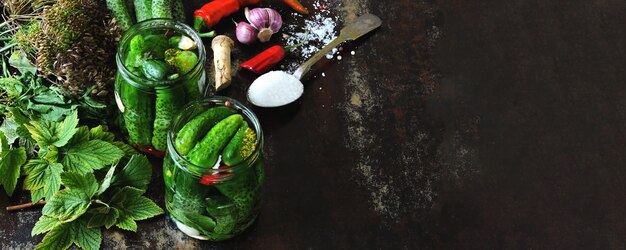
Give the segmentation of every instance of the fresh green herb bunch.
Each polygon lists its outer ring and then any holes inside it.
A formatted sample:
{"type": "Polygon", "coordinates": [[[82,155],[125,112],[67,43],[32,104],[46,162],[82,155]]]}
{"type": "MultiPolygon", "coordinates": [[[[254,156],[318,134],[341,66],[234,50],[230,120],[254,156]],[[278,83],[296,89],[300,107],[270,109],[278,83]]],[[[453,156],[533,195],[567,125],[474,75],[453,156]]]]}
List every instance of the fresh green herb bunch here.
{"type": "MultiPolygon", "coordinates": [[[[108,95],[114,80],[116,40],[121,33],[114,23],[106,20],[111,20],[108,10],[102,1],[94,0],[58,0],[55,4],[46,8],[41,15],[40,28],[28,28],[23,34],[25,39],[33,39],[38,69],[44,76],[54,76],[60,85],[74,94],[79,95],[92,86],[96,86],[89,95],[102,97],[108,95]]],[[[15,40],[20,41],[20,37],[15,40]]]]}

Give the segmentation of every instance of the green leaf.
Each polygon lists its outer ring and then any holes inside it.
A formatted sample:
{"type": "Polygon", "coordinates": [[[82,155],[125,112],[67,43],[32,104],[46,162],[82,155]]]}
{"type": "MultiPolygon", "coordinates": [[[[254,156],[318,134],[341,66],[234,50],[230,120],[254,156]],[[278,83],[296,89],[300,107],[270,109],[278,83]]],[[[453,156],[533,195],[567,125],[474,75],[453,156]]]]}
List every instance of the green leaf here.
{"type": "Polygon", "coordinates": [[[13,193],[17,184],[17,181],[20,175],[20,171],[21,167],[26,161],[26,153],[24,148],[20,147],[19,148],[8,150],[3,150],[0,154],[0,184],[2,184],[6,193],[11,197],[13,193]]]}
{"type": "Polygon", "coordinates": [[[17,69],[20,73],[25,74],[26,72],[30,72],[34,75],[37,71],[37,67],[30,63],[28,59],[26,54],[20,50],[16,50],[16,51],[12,53],[9,59],[9,64],[13,67],[17,69]]]}
{"type": "Polygon", "coordinates": [[[37,142],[40,147],[46,147],[53,144],[56,140],[55,135],[57,127],[55,123],[45,120],[33,120],[28,124],[24,124],[24,126],[29,132],[31,137],[37,142]]]}
{"type": "Polygon", "coordinates": [[[74,135],[66,145],[65,147],[67,147],[82,143],[90,140],[90,132],[88,127],[86,126],[82,126],[78,127],[76,132],[74,135]]]}
{"type": "Polygon", "coordinates": [[[23,168],[23,172],[27,175],[24,181],[24,189],[29,190],[33,190],[42,189],[46,181],[45,176],[45,171],[48,166],[48,162],[44,160],[38,159],[32,159],[25,164],[23,168]]]}
{"type": "Polygon", "coordinates": [[[134,188],[136,187],[127,186],[125,187],[120,189],[115,193],[111,199],[110,204],[112,206],[119,208],[119,209],[123,209],[127,200],[130,200],[135,199],[142,196],[145,192],[145,190],[134,188]]]}
{"type": "Polygon", "coordinates": [[[129,231],[136,232],[137,228],[137,225],[135,221],[129,217],[123,216],[121,216],[116,225],[118,228],[129,231]]]}
{"type": "Polygon", "coordinates": [[[30,121],[30,124],[23,124],[30,133],[32,138],[38,143],[40,147],[45,147],[51,145],[62,147],[66,145],[67,143],[77,131],[76,127],[78,124],[77,111],[74,111],[67,116],[63,122],[54,122],[43,119],[30,121]]]}
{"type": "Polygon", "coordinates": [[[138,152],[131,146],[123,142],[119,141],[110,142],[116,146],[124,152],[125,156],[126,157],[130,157],[135,154],[138,154],[138,152]]]}
{"type": "Polygon", "coordinates": [[[101,183],[97,193],[97,195],[99,195],[105,192],[110,186],[117,164],[111,166],[101,183]]]}
{"type": "Polygon", "coordinates": [[[40,201],[45,195],[44,189],[42,188],[35,190],[31,190],[31,199],[32,203],[36,203],[40,201]]]}
{"type": "Polygon", "coordinates": [[[92,198],[96,193],[98,189],[98,185],[97,181],[95,177],[92,173],[82,174],[74,172],[63,172],[61,175],[61,183],[68,189],[73,190],[84,193],[87,197],[92,198]]]}
{"type": "Polygon", "coordinates": [[[35,250],[53,249],[57,249],[64,250],[69,248],[72,244],[73,236],[75,233],[75,229],[72,223],[62,223],[53,228],[51,231],[46,234],[41,243],[36,246],[35,250]]]}
{"type": "Polygon", "coordinates": [[[204,234],[210,234],[214,229],[216,225],[216,223],[212,218],[198,214],[194,213],[184,213],[184,215],[188,221],[189,222],[191,222],[191,226],[196,229],[200,231],[204,234]]]}
{"type": "Polygon", "coordinates": [[[90,210],[90,213],[94,213],[89,220],[88,227],[91,228],[105,226],[108,230],[111,226],[115,225],[120,215],[119,210],[115,208],[105,207],[101,207],[94,209],[90,210]]]}
{"type": "Polygon", "coordinates": [[[90,133],[92,139],[96,139],[109,142],[113,142],[115,139],[115,135],[112,133],[104,131],[104,127],[101,125],[98,126],[93,128],[91,128],[90,133]]]}
{"type": "Polygon", "coordinates": [[[78,113],[75,109],[73,112],[66,116],[65,120],[61,123],[59,128],[57,137],[57,141],[53,144],[58,147],[62,147],[66,145],[69,140],[73,137],[77,130],[78,120],[78,113]]]}
{"type": "Polygon", "coordinates": [[[82,190],[65,189],[58,192],[51,198],[43,208],[43,215],[54,217],[64,222],[73,221],[86,212],[91,203],[91,197],[87,196],[82,190]]]}
{"type": "Polygon", "coordinates": [[[11,144],[15,142],[15,140],[19,138],[19,133],[18,135],[17,129],[21,126],[15,121],[16,120],[12,117],[5,119],[0,127],[0,130],[4,135],[6,139],[8,144],[11,144]]]}
{"type": "Polygon", "coordinates": [[[53,163],[48,166],[44,172],[44,177],[47,181],[43,188],[44,190],[44,194],[47,201],[60,189],[61,183],[61,173],[63,170],[63,166],[59,163],[53,163]]]}
{"type": "Polygon", "coordinates": [[[0,131],[0,153],[7,151],[10,149],[8,143],[7,139],[4,134],[4,133],[0,131]]]}
{"type": "Polygon", "coordinates": [[[40,217],[38,221],[33,228],[31,232],[31,236],[33,236],[47,232],[51,230],[55,227],[60,224],[60,223],[59,219],[52,217],[44,215],[40,217]]]}
{"type": "Polygon", "coordinates": [[[135,154],[131,158],[127,164],[122,170],[122,171],[113,177],[112,184],[114,186],[130,186],[145,190],[151,179],[152,171],[152,167],[146,156],[142,155],[135,154]]]}
{"type": "Polygon", "coordinates": [[[89,228],[88,223],[86,219],[80,219],[74,222],[75,234],[73,238],[73,242],[78,246],[86,250],[98,250],[100,247],[102,241],[102,237],[100,228],[89,228]]]}
{"type": "Polygon", "coordinates": [[[126,216],[131,218],[135,220],[142,220],[150,218],[158,215],[163,214],[163,210],[151,200],[143,196],[132,199],[127,199],[122,210],[126,216]]]}
{"type": "Polygon", "coordinates": [[[93,140],[71,146],[70,148],[63,152],[64,157],[63,157],[62,162],[66,169],[68,171],[80,173],[90,173],[94,170],[101,169],[108,165],[115,163],[124,156],[124,152],[114,145],[105,141],[97,140],[93,140]]]}

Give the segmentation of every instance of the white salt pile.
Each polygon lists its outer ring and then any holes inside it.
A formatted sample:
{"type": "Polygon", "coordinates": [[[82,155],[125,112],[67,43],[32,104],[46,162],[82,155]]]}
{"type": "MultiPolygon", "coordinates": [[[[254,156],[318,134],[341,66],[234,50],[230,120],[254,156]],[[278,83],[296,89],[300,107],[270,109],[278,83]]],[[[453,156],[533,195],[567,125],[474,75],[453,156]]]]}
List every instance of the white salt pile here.
{"type": "Polygon", "coordinates": [[[271,71],[264,74],[257,78],[250,86],[248,92],[248,100],[255,105],[261,107],[276,107],[288,104],[299,98],[303,92],[303,85],[295,76],[283,71],[271,71]]]}

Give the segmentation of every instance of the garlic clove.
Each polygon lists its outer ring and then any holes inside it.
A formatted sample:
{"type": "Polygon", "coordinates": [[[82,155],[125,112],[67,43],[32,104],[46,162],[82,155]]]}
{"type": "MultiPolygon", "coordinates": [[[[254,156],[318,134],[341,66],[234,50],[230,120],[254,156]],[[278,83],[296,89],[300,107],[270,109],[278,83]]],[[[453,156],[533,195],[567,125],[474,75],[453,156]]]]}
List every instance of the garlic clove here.
{"type": "Polygon", "coordinates": [[[265,9],[266,8],[255,8],[249,11],[247,7],[245,13],[246,18],[250,24],[254,27],[259,30],[268,26],[269,20],[269,15],[265,9]]]}
{"type": "Polygon", "coordinates": [[[257,39],[258,30],[251,25],[245,22],[239,22],[236,26],[236,37],[239,42],[249,45],[255,42],[257,39]]]}
{"type": "Polygon", "coordinates": [[[275,33],[279,31],[283,23],[281,15],[275,10],[270,8],[265,8],[266,11],[268,15],[268,25],[267,27],[273,31],[275,33]]]}
{"type": "Polygon", "coordinates": [[[197,48],[197,43],[196,45],[195,41],[188,37],[183,35],[182,37],[181,35],[181,39],[178,44],[178,48],[182,50],[192,50],[196,48],[197,48]]]}

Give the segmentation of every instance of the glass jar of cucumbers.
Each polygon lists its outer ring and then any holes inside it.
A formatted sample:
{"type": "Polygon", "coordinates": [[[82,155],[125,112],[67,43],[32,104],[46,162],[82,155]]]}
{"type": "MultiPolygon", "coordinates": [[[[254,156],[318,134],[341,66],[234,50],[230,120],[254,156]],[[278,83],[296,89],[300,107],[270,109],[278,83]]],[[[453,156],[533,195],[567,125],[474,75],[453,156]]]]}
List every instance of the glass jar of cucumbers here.
{"type": "Polygon", "coordinates": [[[185,104],[204,95],[206,74],[204,68],[206,58],[204,46],[198,34],[190,27],[182,23],[169,19],[151,19],[134,25],[124,34],[120,41],[116,57],[118,71],[115,83],[115,99],[124,121],[123,125],[129,143],[140,150],[162,156],[167,148],[167,132],[174,116],[185,104]]]}
{"type": "Polygon", "coordinates": [[[207,100],[192,102],[177,115],[168,134],[168,148],[164,163],[163,172],[166,190],[166,207],[169,214],[180,230],[193,238],[216,241],[228,239],[242,232],[255,221],[260,193],[264,180],[264,162],[262,154],[263,140],[263,132],[255,115],[247,108],[235,100],[224,97],[213,97],[207,100]]]}

